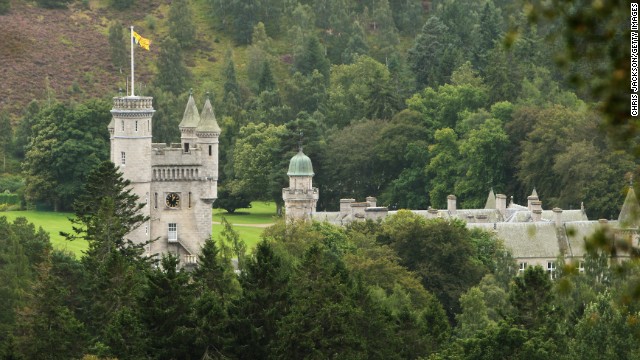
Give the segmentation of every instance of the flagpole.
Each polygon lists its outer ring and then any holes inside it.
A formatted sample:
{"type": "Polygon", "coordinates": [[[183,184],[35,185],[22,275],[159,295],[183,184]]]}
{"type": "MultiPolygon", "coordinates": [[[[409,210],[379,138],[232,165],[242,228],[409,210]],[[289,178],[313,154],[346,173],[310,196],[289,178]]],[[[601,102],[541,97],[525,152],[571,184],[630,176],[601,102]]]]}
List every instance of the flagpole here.
{"type": "Polygon", "coordinates": [[[131,97],[135,96],[134,75],[134,43],[133,30],[133,26],[130,27],[131,35],[131,39],[130,43],[131,47],[131,97]]]}

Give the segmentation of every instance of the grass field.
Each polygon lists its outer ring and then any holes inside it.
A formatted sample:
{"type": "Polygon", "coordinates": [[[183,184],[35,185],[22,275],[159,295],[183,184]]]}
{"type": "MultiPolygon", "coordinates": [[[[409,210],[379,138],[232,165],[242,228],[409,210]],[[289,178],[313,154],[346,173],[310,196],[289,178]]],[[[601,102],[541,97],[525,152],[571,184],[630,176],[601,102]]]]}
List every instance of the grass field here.
{"type": "MultiPolygon", "coordinates": [[[[234,214],[229,214],[223,210],[214,210],[213,221],[213,238],[217,239],[223,227],[220,223],[223,216],[230,223],[239,234],[241,238],[246,244],[249,251],[259,242],[264,226],[275,222],[276,210],[275,204],[262,202],[253,202],[251,208],[247,209],[240,209],[234,214]],[[251,226],[253,223],[260,226],[251,226]]],[[[78,258],[82,256],[82,252],[88,248],[87,242],[81,240],[69,241],[65,240],[60,234],[61,231],[66,232],[72,232],[71,224],[68,219],[74,214],[68,213],[62,213],[39,211],[10,211],[6,212],[0,212],[0,216],[5,216],[9,221],[13,221],[16,217],[25,217],[37,227],[42,227],[45,231],[49,233],[52,244],[55,249],[65,250],[75,254],[78,258]]]]}
{"type": "Polygon", "coordinates": [[[234,214],[230,214],[223,210],[214,210],[213,221],[213,236],[216,240],[224,227],[220,224],[223,216],[229,222],[238,233],[250,251],[260,241],[260,237],[265,227],[272,223],[276,222],[276,207],[274,203],[270,202],[253,202],[251,208],[245,209],[238,209],[234,214]]]}

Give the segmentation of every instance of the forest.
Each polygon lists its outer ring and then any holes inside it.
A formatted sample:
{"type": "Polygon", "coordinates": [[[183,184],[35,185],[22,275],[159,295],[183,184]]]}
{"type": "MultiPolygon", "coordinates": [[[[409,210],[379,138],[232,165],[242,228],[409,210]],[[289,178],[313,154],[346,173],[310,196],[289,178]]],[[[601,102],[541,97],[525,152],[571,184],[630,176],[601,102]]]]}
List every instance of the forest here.
{"type": "MultiPolygon", "coordinates": [[[[139,48],[140,72],[152,76],[137,93],[154,97],[153,142],[176,142],[190,87],[199,106],[210,96],[222,131],[220,149],[220,197],[215,205],[232,212],[254,200],[267,200],[282,204],[281,189],[286,186],[286,163],[297,150],[301,135],[305,153],[312,159],[316,176],[313,183],[320,189],[319,211],[337,209],[340,198],[378,197],[378,203],[393,209],[443,208],[447,194],[455,194],[464,208],[480,208],[491,188],[521,204],[535,187],[547,208],[577,209],[584,203],[589,218],[614,218],[618,213],[632,173],[638,173],[634,147],[612,138],[601,128],[610,121],[607,111],[612,95],[601,92],[616,62],[606,54],[621,39],[617,32],[623,12],[599,15],[612,21],[594,24],[608,37],[600,40],[600,48],[572,49],[568,43],[598,44],[598,39],[560,36],[568,25],[562,16],[532,18],[532,13],[548,14],[543,7],[537,10],[513,1],[452,1],[382,0],[360,1],[198,1],[174,0],[161,21],[150,15],[136,29],[151,39],[156,52],[148,56],[139,48]],[[217,62],[217,80],[193,76],[201,66],[195,61],[215,42],[228,41],[228,48],[215,47],[224,57],[217,62]]],[[[14,207],[35,205],[56,210],[70,210],[90,170],[108,156],[108,132],[110,97],[93,97],[77,83],[60,95],[47,81],[42,95],[15,112],[0,111],[0,139],[4,161],[0,192],[12,193],[14,207]],[[75,85],[84,96],[76,96],[75,85]]],[[[113,72],[128,72],[128,30],[118,21],[112,21],[107,33],[113,72]]],[[[136,7],[133,1],[115,0],[109,5],[114,17],[136,7]]],[[[42,8],[71,7],[83,5],[59,0],[39,0],[42,8]]],[[[566,6],[567,14],[584,5],[580,1],[566,6]]],[[[579,17],[588,21],[595,16],[584,9],[579,17]]],[[[634,132],[611,126],[626,136],[634,132]]]]}
{"type": "Polygon", "coordinates": [[[610,253],[595,246],[584,259],[584,272],[573,263],[558,267],[554,279],[538,265],[519,272],[507,249],[488,231],[467,228],[463,222],[428,219],[404,210],[382,222],[356,222],[345,228],[317,222],[278,223],[265,230],[262,241],[250,253],[230,225],[203,245],[196,267],[180,268],[178,259],[168,254],[159,259],[142,255],[145,244],[132,244],[125,235],[149,219],[137,212],[142,206],[112,162],[106,161],[93,170],[75,204],[74,232],[64,235],[71,241],[80,238],[89,241],[89,249],[81,259],[51,248],[47,234],[20,217],[12,223],[0,216],[0,290],[4,305],[0,310],[0,356],[4,359],[522,359],[637,359],[640,332],[638,292],[640,269],[637,261],[608,264],[610,253]]]}
{"type": "MultiPolygon", "coordinates": [[[[288,162],[301,142],[317,173],[313,184],[320,189],[319,211],[337,209],[340,198],[376,196],[379,204],[395,209],[444,208],[447,194],[456,194],[462,208],[482,207],[489,189],[506,194],[521,204],[534,187],[547,207],[579,208],[583,202],[589,218],[616,218],[638,166],[637,122],[629,117],[629,10],[625,2],[464,0],[262,0],[172,0],[157,8],[145,0],[98,1],[106,21],[104,37],[110,53],[108,71],[119,74],[128,70],[128,33],[119,16],[135,22],[138,33],[152,39],[152,51],[140,66],[145,85],[136,94],[154,97],[153,142],[174,142],[190,88],[200,107],[209,96],[221,127],[219,207],[232,212],[258,199],[281,203],[288,162]],[[203,67],[216,72],[213,77],[202,77],[203,67]]],[[[43,92],[32,101],[0,108],[0,150],[3,155],[0,210],[34,207],[75,211],[74,232],[64,236],[89,241],[89,249],[81,259],[52,249],[47,234],[21,218],[11,223],[0,215],[0,291],[5,306],[0,309],[0,358],[5,359],[485,359],[635,359],[640,355],[640,271],[637,261],[608,261],[617,251],[604,233],[589,240],[583,273],[573,263],[559,268],[554,280],[539,266],[519,272],[508,251],[492,233],[467,229],[463,223],[424,219],[403,210],[382,222],[362,222],[343,228],[320,223],[276,224],[264,232],[262,242],[250,252],[230,226],[205,243],[195,268],[183,271],[174,257],[148,258],[125,235],[146,220],[135,212],[139,204],[108,158],[111,99],[117,90],[94,95],[87,86],[95,79],[84,77],[61,92],[46,80],[43,92]]],[[[35,0],[43,14],[93,8],[93,1],[35,0]]],[[[26,6],[23,1],[0,0],[0,22],[26,6]]]]}

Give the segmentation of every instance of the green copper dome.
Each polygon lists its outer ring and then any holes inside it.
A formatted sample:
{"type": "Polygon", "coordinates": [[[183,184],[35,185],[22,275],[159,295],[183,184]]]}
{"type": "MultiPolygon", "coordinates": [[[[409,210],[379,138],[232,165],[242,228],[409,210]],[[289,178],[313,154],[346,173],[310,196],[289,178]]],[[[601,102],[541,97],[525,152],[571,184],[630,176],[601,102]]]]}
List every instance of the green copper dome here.
{"type": "Polygon", "coordinates": [[[309,157],[304,154],[301,149],[296,155],[291,158],[287,175],[290,176],[314,176],[313,168],[312,163],[309,157]]]}

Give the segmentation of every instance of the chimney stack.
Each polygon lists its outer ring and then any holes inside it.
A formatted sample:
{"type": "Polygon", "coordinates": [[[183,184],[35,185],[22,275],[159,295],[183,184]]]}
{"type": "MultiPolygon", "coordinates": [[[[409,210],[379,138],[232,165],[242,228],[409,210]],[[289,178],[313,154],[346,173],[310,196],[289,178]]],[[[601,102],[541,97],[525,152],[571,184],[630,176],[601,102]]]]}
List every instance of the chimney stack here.
{"type": "Polygon", "coordinates": [[[449,211],[450,215],[454,215],[456,214],[457,206],[456,201],[457,199],[455,195],[448,195],[447,200],[447,210],[449,211]]]}
{"type": "Polygon", "coordinates": [[[532,210],[532,218],[533,222],[540,222],[542,218],[542,210],[540,209],[536,209],[532,210]]]}
{"type": "Polygon", "coordinates": [[[561,208],[555,207],[557,208],[553,208],[552,210],[554,214],[555,223],[556,227],[561,227],[562,225],[562,215],[563,211],[561,208]]]}
{"type": "Polygon", "coordinates": [[[496,209],[502,214],[503,218],[505,215],[507,204],[506,205],[507,197],[507,196],[503,194],[497,194],[496,197],[496,209]]]}
{"type": "Polygon", "coordinates": [[[366,202],[368,203],[368,207],[376,207],[377,199],[375,197],[369,196],[370,197],[366,197],[366,202]]]}

